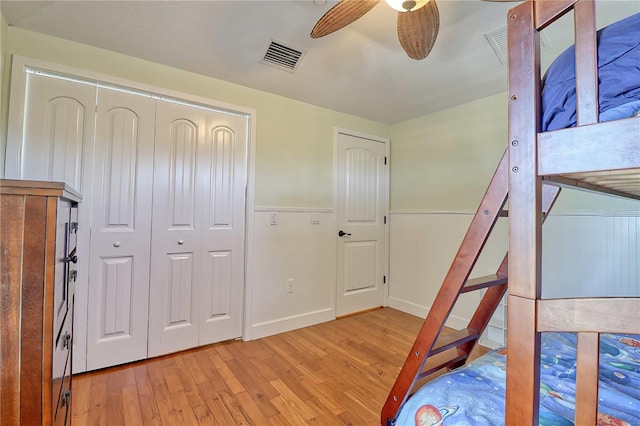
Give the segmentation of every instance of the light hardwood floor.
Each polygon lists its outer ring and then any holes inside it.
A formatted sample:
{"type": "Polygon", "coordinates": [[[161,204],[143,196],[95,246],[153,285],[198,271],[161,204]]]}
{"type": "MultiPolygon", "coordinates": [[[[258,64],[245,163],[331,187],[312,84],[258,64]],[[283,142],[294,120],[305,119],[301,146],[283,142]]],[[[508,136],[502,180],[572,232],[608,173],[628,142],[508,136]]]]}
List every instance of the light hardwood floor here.
{"type": "Polygon", "coordinates": [[[72,421],[75,426],[122,425],[321,425],[379,425],[380,410],[422,323],[421,319],[390,308],[384,308],[330,322],[249,342],[231,341],[126,365],[74,376],[73,385],[72,421]]]}

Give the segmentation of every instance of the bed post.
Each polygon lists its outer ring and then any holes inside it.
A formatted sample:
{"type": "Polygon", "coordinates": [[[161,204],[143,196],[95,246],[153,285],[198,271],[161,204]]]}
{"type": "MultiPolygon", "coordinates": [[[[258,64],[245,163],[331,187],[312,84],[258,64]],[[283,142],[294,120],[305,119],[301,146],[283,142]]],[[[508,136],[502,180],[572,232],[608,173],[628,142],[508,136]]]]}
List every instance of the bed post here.
{"type": "Polygon", "coordinates": [[[537,173],[537,148],[536,139],[540,124],[540,85],[539,36],[535,23],[535,2],[528,1],[510,10],[508,15],[509,69],[509,190],[510,203],[509,222],[509,281],[507,343],[506,425],[538,425],[540,336],[536,329],[536,300],[540,295],[541,263],[541,235],[542,215],[541,208],[542,180],[537,173]]]}

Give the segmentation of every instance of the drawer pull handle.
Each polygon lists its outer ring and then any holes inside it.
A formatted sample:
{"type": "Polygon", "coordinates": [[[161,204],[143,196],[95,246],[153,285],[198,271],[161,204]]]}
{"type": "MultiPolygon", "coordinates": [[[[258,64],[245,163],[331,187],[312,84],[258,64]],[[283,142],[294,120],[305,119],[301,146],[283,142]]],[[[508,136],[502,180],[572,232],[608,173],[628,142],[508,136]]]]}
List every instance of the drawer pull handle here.
{"type": "Polygon", "coordinates": [[[64,337],[63,346],[65,349],[69,349],[71,344],[71,334],[67,333],[66,333],[64,337]]]}
{"type": "Polygon", "coordinates": [[[117,241],[113,243],[113,246],[116,247],[120,247],[120,243],[121,242],[117,241]]]}
{"type": "Polygon", "coordinates": [[[63,396],[60,403],[62,407],[67,406],[69,405],[71,397],[71,391],[69,390],[65,390],[65,393],[64,391],[63,396]]]}
{"type": "Polygon", "coordinates": [[[185,244],[184,243],[184,240],[180,239],[179,241],[178,239],[178,244],[181,245],[185,244]]]}

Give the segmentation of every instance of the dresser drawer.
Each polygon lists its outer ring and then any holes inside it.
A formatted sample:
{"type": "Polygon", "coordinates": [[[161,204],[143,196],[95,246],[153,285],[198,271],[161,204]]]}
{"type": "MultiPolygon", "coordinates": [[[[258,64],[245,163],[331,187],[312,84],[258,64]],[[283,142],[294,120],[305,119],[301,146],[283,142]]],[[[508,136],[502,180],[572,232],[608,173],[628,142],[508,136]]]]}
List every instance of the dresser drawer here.
{"type": "Polygon", "coordinates": [[[54,284],[54,333],[59,330],[67,314],[68,308],[67,294],[68,290],[68,278],[72,264],[69,257],[70,249],[69,245],[70,227],[70,215],[71,203],[60,199],[57,206],[57,217],[56,232],[55,255],[54,284]]]}
{"type": "Polygon", "coordinates": [[[67,394],[70,390],[71,378],[71,359],[72,337],[73,309],[69,309],[62,326],[57,332],[54,332],[54,344],[52,360],[52,380],[51,384],[52,388],[51,396],[52,400],[52,414],[56,420],[54,424],[58,424],[57,420],[60,416],[59,411],[64,411],[68,408],[67,394]]]}
{"type": "Polygon", "coordinates": [[[68,230],[68,241],[67,248],[68,252],[66,260],[66,277],[65,300],[68,310],[75,293],[75,287],[77,279],[77,267],[79,260],[82,256],[77,250],[78,215],[78,210],[77,206],[72,206],[70,210],[70,214],[68,230]]]}
{"type": "Polygon", "coordinates": [[[57,402],[57,404],[54,408],[53,419],[53,425],[57,426],[61,426],[65,425],[70,424],[71,404],[71,385],[70,376],[67,376],[63,382],[62,381],[61,393],[57,402]]]}

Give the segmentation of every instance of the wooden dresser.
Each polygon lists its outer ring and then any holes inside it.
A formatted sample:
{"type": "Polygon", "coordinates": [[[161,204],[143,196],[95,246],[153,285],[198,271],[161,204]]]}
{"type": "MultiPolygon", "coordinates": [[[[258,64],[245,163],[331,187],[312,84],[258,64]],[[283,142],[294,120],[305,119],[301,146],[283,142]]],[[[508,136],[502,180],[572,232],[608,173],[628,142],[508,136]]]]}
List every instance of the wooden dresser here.
{"type": "Polygon", "coordinates": [[[64,425],[70,422],[74,290],[79,256],[76,252],[77,229],[77,207],[80,200],[79,194],[62,183],[16,180],[0,180],[0,425],[64,425]]]}

